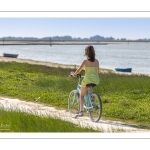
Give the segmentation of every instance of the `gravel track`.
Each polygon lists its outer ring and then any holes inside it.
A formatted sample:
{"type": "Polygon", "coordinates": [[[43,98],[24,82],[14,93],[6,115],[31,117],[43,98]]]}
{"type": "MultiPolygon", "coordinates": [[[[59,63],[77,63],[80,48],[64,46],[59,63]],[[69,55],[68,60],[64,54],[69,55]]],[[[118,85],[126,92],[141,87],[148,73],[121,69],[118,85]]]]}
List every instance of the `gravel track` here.
{"type": "Polygon", "coordinates": [[[57,110],[56,108],[48,106],[44,104],[40,104],[36,102],[30,102],[24,101],[17,99],[8,98],[4,97],[0,97],[0,108],[2,108],[6,110],[14,110],[23,111],[28,113],[32,113],[36,115],[43,116],[47,115],[50,116],[64,120],[71,122],[78,125],[82,127],[87,127],[92,128],[97,130],[102,131],[105,133],[116,132],[122,132],[122,133],[126,132],[133,133],[131,132],[136,132],[141,133],[150,132],[150,130],[141,129],[137,128],[133,125],[128,125],[121,122],[105,120],[100,120],[98,123],[92,122],[88,116],[85,116],[76,118],[76,119],[71,117],[69,113],[65,110],[57,110]]]}

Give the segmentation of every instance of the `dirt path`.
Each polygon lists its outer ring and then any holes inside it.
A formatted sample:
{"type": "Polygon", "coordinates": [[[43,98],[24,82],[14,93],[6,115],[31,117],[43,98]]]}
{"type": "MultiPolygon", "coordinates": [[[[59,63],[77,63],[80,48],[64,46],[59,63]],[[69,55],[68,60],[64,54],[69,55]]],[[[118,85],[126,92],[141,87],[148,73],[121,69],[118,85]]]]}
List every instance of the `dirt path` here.
{"type": "Polygon", "coordinates": [[[0,107],[6,110],[11,110],[9,109],[23,111],[35,114],[36,115],[48,115],[54,117],[71,122],[77,124],[82,127],[90,127],[94,129],[96,129],[100,131],[103,130],[105,133],[110,132],[136,132],[141,133],[150,132],[150,130],[139,129],[134,127],[130,125],[126,125],[120,122],[110,121],[105,120],[101,120],[97,123],[91,122],[90,118],[88,117],[80,117],[76,119],[71,117],[69,113],[70,112],[68,112],[64,110],[58,110],[53,107],[50,107],[46,105],[42,104],[38,104],[38,103],[22,101],[18,99],[12,99],[8,98],[0,97],[0,107]]]}

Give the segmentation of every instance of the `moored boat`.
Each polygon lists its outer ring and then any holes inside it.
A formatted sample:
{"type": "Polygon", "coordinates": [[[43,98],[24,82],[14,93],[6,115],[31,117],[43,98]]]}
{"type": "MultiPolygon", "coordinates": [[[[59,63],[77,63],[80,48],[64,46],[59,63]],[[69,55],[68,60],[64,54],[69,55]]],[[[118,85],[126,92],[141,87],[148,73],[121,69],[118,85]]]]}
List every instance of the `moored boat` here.
{"type": "Polygon", "coordinates": [[[3,57],[8,57],[17,58],[19,54],[13,54],[7,53],[3,53],[3,57]]]}
{"type": "Polygon", "coordinates": [[[132,68],[115,68],[116,71],[121,72],[132,72],[132,68]]]}

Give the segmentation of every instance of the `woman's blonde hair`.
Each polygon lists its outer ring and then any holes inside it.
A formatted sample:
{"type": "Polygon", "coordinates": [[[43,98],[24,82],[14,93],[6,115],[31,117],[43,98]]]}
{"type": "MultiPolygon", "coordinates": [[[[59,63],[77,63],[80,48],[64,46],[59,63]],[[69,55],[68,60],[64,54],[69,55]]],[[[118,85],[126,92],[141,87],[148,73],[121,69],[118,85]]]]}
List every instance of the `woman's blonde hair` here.
{"type": "Polygon", "coordinates": [[[93,46],[87,46],[85,49],[85,56],[88,56],[89,59],[88,60],[92,62],[96,61],[95,60],[95,51],[93,46]]]}

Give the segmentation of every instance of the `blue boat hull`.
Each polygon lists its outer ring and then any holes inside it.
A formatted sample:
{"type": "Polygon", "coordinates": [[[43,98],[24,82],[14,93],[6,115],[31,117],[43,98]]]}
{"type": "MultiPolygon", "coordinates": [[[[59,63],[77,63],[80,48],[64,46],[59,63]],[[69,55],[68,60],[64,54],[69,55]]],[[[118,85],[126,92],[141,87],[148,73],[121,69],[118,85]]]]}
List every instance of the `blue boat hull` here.
{"type": "Polygon", "coordinates": [[[116,71],[121,72],[132,72],[132,68],[115,68],[116,71]]]}
{"type": "Polygon", "coordinates": [[[18,56],[18,54],[15,54],[3,53],[3,57],[8,57],[17,58],[18,56]]]}

